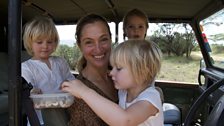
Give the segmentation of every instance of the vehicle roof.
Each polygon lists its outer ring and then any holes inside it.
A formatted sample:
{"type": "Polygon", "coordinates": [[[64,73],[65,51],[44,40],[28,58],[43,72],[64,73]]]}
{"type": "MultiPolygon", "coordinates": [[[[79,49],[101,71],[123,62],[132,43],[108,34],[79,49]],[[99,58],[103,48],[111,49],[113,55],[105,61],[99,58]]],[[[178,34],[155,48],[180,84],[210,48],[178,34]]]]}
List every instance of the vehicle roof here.
{"type": "MultiPolygon", "coordinates": [[[[210,15],[217,7],[217,9],[224,5],[224,0],[22,0],[22,10],[23,20],[26,21],[33,17],[35,15],[48,15],[52,17],[57,24],[72,24],[76,23],[79,18],[86,14],[91,13],[95,13],[105,17],[109,21],[118,22],[122,21],[123,16],[131,9],[138,8],[144,11],[148,15],[150,22],[189,22],[193,20],[196,20],[204,18],[210,15]]],[[[0,0],[0,11],[1,15],[7,15],[7,6],[8,0],[0,0]]]]}

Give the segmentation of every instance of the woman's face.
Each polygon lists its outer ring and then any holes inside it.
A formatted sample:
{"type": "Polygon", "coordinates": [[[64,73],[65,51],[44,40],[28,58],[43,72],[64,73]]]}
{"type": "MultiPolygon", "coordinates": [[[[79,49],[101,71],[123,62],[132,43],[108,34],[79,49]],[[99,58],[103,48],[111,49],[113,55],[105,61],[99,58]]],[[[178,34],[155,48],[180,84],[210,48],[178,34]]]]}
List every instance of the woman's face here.
{"type": "Polygon", "coordinates": [[[132,16],[128,18],[128,20],[126,28],[124,30],[126,31],[124,31],[126,35],[128,38],[129,39],[144,39],[147,31],[147,27],[145,23],[144,19],[140,18],[142,17],[134,16],[132,16]]]}
{"type": "Polygon", "coordinates": [[[103,22],[97,21],[97,22],[86,24],[83,28],[81,32],[80,43],[80,49],[83,54],[83,55],[87,61],[87,66],[91,66],[100,68],[103,67],[108,67],[110,54],[111,50],[111,38],[108,30],[106,26],[103,22]]]}

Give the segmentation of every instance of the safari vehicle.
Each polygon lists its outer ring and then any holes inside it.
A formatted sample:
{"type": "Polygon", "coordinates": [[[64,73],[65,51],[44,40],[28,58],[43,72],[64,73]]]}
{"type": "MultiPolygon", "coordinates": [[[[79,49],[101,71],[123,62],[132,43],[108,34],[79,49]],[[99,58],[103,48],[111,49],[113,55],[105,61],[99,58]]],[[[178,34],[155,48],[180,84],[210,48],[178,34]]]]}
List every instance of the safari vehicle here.
{"type": "MultiPolygon", "coordinates": [[[[200,25],[203,26],[206,32],[206,26],[210,28],[214,27],[212,33],[217,32],[217,26],[220,27],[224,22],[224,0],[151,0],[94,0],[96,1],[88,0],[16,0],[0,0],[0,7],[1,25],[0,36],[1,43],[0,50],[0,101],[0,125],[4,126],[8,125],[13,126],[19,126],[24,125],[22,110],[22,102],[21,64],[21,60],[23,60],[24,56],[22,52],[22,41],[21,39],[22,25],[32,18],[37,15],[47,15],[51,17],[57,25],[61,25],[76,24],[78,20],[85,14],[90,13],[96,13],[103,16],[108,19],[108,22],[115,22],[115,37],[114,42],[118,42],[119,24],[127,11],[133,8],[139,8],[145,11],[149,18],[149,23],[162,23],[162,25],[166,23],[183,23],[188,25],[193,30],[193,34],[198,45],[202,58],[198,64],[200,64],[200,68],[194,72],[196,76],[193,77],[198,81],[193,83],[169,80],[157,80],[155,84],[163,90],[164,99],[164,103],[170,103],[180,111],[179,120],[175,123],[169,122],[163,122],[170,125],[192,125],[219,126],[224,125],[224,62],[224,52],[220,53],[218,56],[214,57],[212,53],[208,50],[208,46],[201,30],[200,25]],[[220,16],[223,18],[214,20],[220,16]]],[[[224,41],[224,30],[221,30],[222,33],[213,34],[213,38],[219,38],[219,41],[224,41]]],[[[189,67],[186,73],[190,71],[192,67],[189,67]]],[[[166,35],[172,34],[169,31],[166,35]]],[[[168,117],[172,118],[172,113],[168,117]]],[[[224,46],[222,42],[221,47],[224,46]]]]}

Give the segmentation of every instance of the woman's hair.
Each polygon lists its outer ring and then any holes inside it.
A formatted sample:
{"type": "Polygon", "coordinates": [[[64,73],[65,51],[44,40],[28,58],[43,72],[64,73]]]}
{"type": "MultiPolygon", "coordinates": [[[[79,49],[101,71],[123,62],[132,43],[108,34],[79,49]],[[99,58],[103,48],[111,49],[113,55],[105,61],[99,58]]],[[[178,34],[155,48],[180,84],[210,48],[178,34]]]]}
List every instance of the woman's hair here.
{"type": "MultiPolygon", "coordinates": [[[[126,26],[127,27],[129,19],[130,18],[134,16],[136,16],[142,18],[144,20],[147,30],[149,26],[148,23],[148,18],[146,14],[142,11],[139,9],[135,9],[137,8],[133,9],[127,12],[128,13],[124,16],[123,21],[123,31],[125,31],[126,26]]],[[[125,32],[124,35],[124,39],[126,35],[125,36],[125,32]]]]}
{"type": "MultiPolygon", "coordinates": [[[[109,35],[110,35],[110,39],[111,37],[111,33],[110,28],[108,24],[106,19],[96,14],[89,14],[85,16],[80,19],[77,24],[75,36],[78,46],[80,47],[81,39],[80,41],[82,31],[84,26],[87,26],[85,25],[93,23],[98,22],[102,22],[107,27],[109,35]]],[[[85,58],[82,56],[79,60],[77,66],[78,71],[81,72],[86,65],[86,61],[87,62],[85,58]]]]}
{"type": "Polygon", "coordinates": [[[141,83],[147,84],[151,84],[160,70],[161,66],[161,60],[162,54],[160,50],[157,45],[153,42],[152,42],[145,40],[128,40],[120,44],[112,51],[110,59],[110,62],[112,66],[127,66],[134,78],[137,84],[143,84],[141,83]]]}
{"type": "Polygon", "coordinates": [[[110,36],[111,38],[111,33],[110,28],[108,24],[106,19],[96,14],[89,14],[85,16],[80,19],[77,24],[76,30],[75,37],[77,41],[78,46],[81,42],[80,37],[81,39],[81,34],[84,26],[87,26],[85,25],[97,22],[101,22],[104,23],[108,30],[110,36]]]}
{"type": "Polygon", "coordinates": [[[27,51],[29,55],[33,56],[32,45],[32,43],[38,39],[46,38],[55,42],[57,46],[59,42],[59,36],[57,30],[53,21],[53,20],[48,17],[41,16],[39,17],[40,16],[36,17],[26,24],[25,24],[24,28],[23,37],[24,46],[27,51]]]}

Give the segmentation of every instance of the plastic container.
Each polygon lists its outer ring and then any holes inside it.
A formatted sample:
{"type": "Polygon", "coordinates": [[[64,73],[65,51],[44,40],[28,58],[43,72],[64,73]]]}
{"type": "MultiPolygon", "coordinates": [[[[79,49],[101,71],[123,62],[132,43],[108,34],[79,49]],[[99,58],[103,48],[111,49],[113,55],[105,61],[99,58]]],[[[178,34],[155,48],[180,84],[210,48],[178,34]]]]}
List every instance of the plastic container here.
{"type": "Polygon", "coordinates": [[[74,96],[73,96],[69,93],[57,93],[53,94],[31,94],[30,98],[32,99],[34,104],[34,108],[38,109],[47,108],[66,108],[72,105],[74,101],[74,96]]]}

